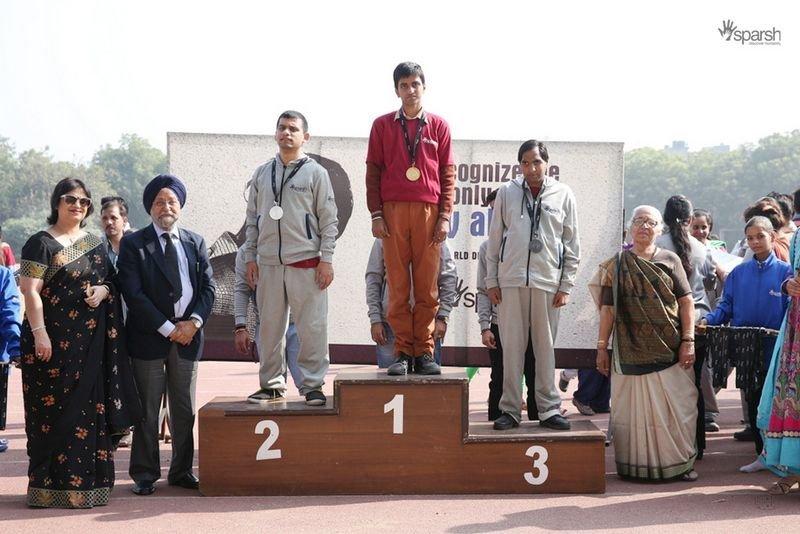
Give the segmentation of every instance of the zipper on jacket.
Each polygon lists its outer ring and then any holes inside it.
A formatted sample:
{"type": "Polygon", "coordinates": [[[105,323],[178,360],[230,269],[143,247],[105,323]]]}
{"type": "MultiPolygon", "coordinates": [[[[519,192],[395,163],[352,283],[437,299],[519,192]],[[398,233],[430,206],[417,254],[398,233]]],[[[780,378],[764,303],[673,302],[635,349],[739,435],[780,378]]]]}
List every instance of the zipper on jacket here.
{"type": "Polygon", "coordinates": [[[563,258],[564,254],[563,245],[562,243],[559,243],[559,251],[558,264],[557,269],[561,270],[563,266],[563,258]]]}
{"type": "Polygon", "coordinates": [[[503,238],[501,245],[500,258],[500,262],[502,262],[504,257],[504,251],[506,243],[507,237],[507,236],[503,238]]]}
{"type": "Polygon", "coordinates": [[[312,238],[312,236],[310,224],[310,214],[306,213],[305,218],[305,222],[307,237],[310,241],[312,238]]]}
{"type": "MultiPolygon", "coordinates": [[[[525,247],[528,248],[528,253],[526,271],[526,287],[529,286],[530,265],[531,253],[530,247],[525,247]]],[[[530,231],[529,244],[531,240],[532,242],[534,229],[532,222],[530,231]]],[[[523,193],[524,195],[524,190],[523,193]]]]}
{"type": "MultiPolygon", "coordinates": [[[[282,253],[282,244],[281,223],[281,219],[277,219],[278,227],[278,252],[279,264],[283,264],[281,255],[282,253]]],[[[283,184],[285,178],[286,166],[283,166],[283,168],[281,180],[281,184],[283,184]]]]}

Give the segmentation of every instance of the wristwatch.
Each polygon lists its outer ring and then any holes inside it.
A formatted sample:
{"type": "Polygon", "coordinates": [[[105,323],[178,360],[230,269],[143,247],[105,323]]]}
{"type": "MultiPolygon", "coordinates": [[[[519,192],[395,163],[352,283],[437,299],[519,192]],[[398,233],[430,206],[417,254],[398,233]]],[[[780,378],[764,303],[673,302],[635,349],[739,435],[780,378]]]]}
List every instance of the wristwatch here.
{"type": "Polygon", "coordinates": [[[195,326],[199,331],[200,328],[201,330],[202,324],[201,320],[196,317],[190,317],[190,321],[192,321],[195,326]]]}

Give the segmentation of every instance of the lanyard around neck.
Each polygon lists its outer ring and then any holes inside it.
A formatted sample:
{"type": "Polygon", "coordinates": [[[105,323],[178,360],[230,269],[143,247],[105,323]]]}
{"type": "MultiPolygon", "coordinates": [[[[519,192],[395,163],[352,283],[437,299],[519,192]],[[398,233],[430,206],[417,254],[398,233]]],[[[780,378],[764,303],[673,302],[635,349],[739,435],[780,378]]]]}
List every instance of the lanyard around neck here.
{"type": "MultiPolygon", "coordinates": [[[[279,206],[281,205],[284,186],[294,177],[303,165],[307,162],[308,158],[305,158],[298,162],[288,177],[284,180],[282,176],[280,191],[278,191],[276,183],[276,174],[277,156],[273,162],[271,177],[271,183],[275,201],[275,204],[279,206]]],[[[283,174],[285,175],[286,166],[284,166],[283,174]]]]}
{"type": "Polygon", "coordinates": [[[419,144],[424,126],[423,116],[418,117],[418,121],[417,130],[413,146],[412,145],[409,138],[406,120],[402,108],[399,113],[399,119],[403,133],[405,144],[410,160],[410,165],[415,166],[417,149],[419,144]]]}
{"type": "MultiPolygon", "coordinates": [[[[545,189],[544,182],[542,185],[537,196],[534,200],[534,205],[532,206],[527,196],[526,187],[530,189],[526,182],[523,181],[523,195],[525,206],[531,220],[532,229],[534,236],[538,236],[538,232],[540,224],[542,208],[541,206],[543,194],[545,189]]],[[[532,190],[530,195],[533,195],[532,190]]]]}

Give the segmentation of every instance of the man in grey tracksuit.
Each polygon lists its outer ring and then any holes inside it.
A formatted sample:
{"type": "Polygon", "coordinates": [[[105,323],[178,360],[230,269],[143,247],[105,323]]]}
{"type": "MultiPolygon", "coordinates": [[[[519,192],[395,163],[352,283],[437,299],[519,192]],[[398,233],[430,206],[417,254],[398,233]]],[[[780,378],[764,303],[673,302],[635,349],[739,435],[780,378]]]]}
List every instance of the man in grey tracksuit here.
{"type": "MultiPolygon", "coordinates": [[[[394,334],[386,319],[389,303],[389,293],[387,285],[382,239],[375,239],[368,262],[366,274],[366,297],[371,327],[371,336],[377,345],[377,360],[379,368],[388,368],[396,359],[394,351],[394,334]]],[[[438,280],[439,307],[437,311],[433,335],[435,345],[434,358],[438,365],[441,361],[441,345],[447,330],[449,316],[457,296],[457,273],[452,253],[444,241],[440,248],[440,266],[438,280]]],[[[413,281],[410,305],[413,307],[413,281]]]]}
{"type": "Polygon", "coordinates": [[[524,355],[530,331],[536,362],[535,394],[541,426],[561,430],[570,429],[569,423],[560,413],[561,398],[554,381],[555,363],[554,349],[559,317],[559,308],[566,304],[575,280],[580,254],[575,196],[568,186],[546,175],[549,157],[545,144],[535,140],[528,140],[519,148],[518,159],[524,175],[503,185],[497,193],[487,249],[486,292],[492,302],[498,305],[498,323],[503,345],[503,393],[499,406],[503,414],[494,423],[494,429],[504,430],[517,426],[521,419],[520,409],[522,398],[520,378],[524,367],[524,355]]]}
{"type": "Polygon", "coordinates": [[[249,191],[246,224],[245,256],[248,284],[255,289],[260,321],[258,333],[260,354],[260,389],[248,398],[251,402],[267,402],[284,396],[286,364],[284,353],[284,335],[287,325],[289,306],[292,311],[300,341],[297,363],[304,378],[298,389],[310,406],[325,405],[326,399],[321,390],[329,362],[327,336],[327,288],[333,279],[332,259],[338,230],[337,207],[328,173],[322,166],[302,152],[302,146],[309,138],[307,120],[297,111],[286,111],[279,117],[275,137],[279,147],[277,156],[256,168],[249,191]]]}

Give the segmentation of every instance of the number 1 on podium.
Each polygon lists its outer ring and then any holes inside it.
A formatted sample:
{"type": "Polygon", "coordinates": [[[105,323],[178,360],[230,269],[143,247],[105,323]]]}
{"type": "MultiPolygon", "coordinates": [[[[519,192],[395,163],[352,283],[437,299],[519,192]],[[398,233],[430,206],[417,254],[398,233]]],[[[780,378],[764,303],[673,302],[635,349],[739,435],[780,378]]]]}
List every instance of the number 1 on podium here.
{"type": "Polygon", "coordinates": [[[391,401],[387,402],[384,406],[384,413],[393,412],[393,434],[403,434],[403,417],[404,395],[400,394],[396,394],[391,401]]]}

